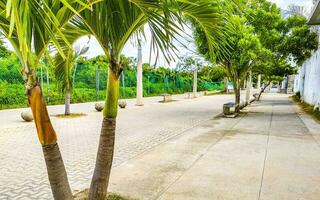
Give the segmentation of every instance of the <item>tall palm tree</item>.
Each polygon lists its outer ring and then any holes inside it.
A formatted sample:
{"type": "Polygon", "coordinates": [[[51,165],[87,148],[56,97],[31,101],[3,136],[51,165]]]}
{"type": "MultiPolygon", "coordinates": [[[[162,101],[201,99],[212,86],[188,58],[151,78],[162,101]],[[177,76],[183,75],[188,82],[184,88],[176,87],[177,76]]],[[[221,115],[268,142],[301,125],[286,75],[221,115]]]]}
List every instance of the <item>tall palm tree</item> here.
{"type": "MultiPolygon", "coordinates": [[[[86,10],[80,13],[80,15],[72,19],[70,24],[65,27],[65,32],[76,33],[80,30],[85,31],[87,35],[92,35],[97,39],[109,61],[107,92],[105,103],[105,108],[103,114],[103,119],[95,168],[89,192],[89,199],[104,199],[106,195],[112,163],[114,150],[115,135],[117,112],[117,108],[119,93],[119,77],[122,71],[122,66],[120,56],[125,44],[131,39],[137,44],[137,39],[144,35],[144,27],[147,23],[151,31],[153,49],[160,51],[164,54],[166,59],[169,60],[173,58],[173,53],[176,49],[173,41],[179,33],[183,31],[183,26],[188,22],[197,23],[204,31],[209,43],[210,50],[213,50],[218,44],[216,39],[222,35],[221,28],[223,19],[219,13],[218,0],[123,0],[106,0],[92,6],[92,11],[86,10]]],[[[71,36],[74,34],[65,34],[71,36]]],[[[72,39],[77,39],[78,36],[72,39]]]]}
{"type": "Polygon", "coordinates": [[[71,93],[74,86],[75,73],[76,71],[77,60],[89,50],[89,46],[83,46],[85,47],[73,49],[72,47],[68,48],[65,52],[65,60],[60,53],[57,53],[55,57],[55,66],[54,70],[56,78],[62,83],[62,89],[65,93],[65,115],[70,115],[70,114],[71,93]],[[74,71],[74,73],[71,72],[74,71]]]}
{"type": "Polygon", "coordinates": [[[54,44],[58,51],[65,56],[59,43],[55,36],[58,35],[67,42],[60,29],[75,14],[89,7],[89,1],[83,0],[0,0],[0,29],[2,34],[9,40],[21,62],[23,75],[25,82],[26,92],[29,104],[32,110],[39,140],[42,146],[45,160],[47,168],[48,176],[54,198],[59,200],[72,199],[72,193],[68,181],[67,175],[58,145],[56,133],[51,123],[50,119],[40,85],[36,76],[35,69],[39,64],[40,60],[47,53],[47,48],[50,43],[54,44]]]}

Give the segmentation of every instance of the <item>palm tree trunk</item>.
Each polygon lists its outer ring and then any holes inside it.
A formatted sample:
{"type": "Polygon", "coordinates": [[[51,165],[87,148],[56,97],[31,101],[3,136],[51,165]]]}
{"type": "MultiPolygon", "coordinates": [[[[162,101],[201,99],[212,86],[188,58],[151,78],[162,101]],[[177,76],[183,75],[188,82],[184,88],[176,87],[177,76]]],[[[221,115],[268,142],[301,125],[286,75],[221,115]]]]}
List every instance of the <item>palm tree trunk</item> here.
{"type": "Polygon", "coordinates": [[[236,89],[235,93],[236,105],[235,111],[236,113],[240,113],[240,88],[236,89]]]}
{"type": "Polygon", "coordinates": [[[69,86],[67,87],[65,93],[66,91],[65,98],[65,115],[70,115],[70,110],[71,94],[71,90],[69,86]]]}
{"type": "Polygon", "coordinates": [[[196,68],[193,72],[193,98],[196,98],[197,96],[197,83],[198,82],[197,78],[198,80],[197,75],[197,70],[196,68]]]}
{"type": "Polygon", "coordinates": [[[225,77],[224,80],[224,92],[227,93],[228,93],[228,77],[225,77]]]}
{"type": "Polygon", "coordinates": [[[235,111],[236,113],[240,113],[240,97],[241,99],[240,92],[240,82],[237,77],[235,77],[233,83],[234,90],[235,94],[235,105],[236,103],[235,111]]]}
{"type": "Polygon", "coordinates": [[[100,70],[99,72],[100,68],[99,70],[99,65],[96,65],[96,101],[100,100],[99,99],[99,95],[100,83],[100,70]]]}
{"type": "Polygon", "coordinates": [[[50,85],[49,74],[48,67],[46,64],[46,75],[47,89],[47,103],[51,102],[50,101],[50,85]]]}
{"type": "Polygon", "coordinates": [[[89,192],[89,200],[104,200],[106,197],[110,174],[112,165],[114,149],[115,138],[116,120],[118,106],[119,86],[119,73],[115,73],[114,71],[109,68],[108,79],[107,94],[102,125],[98,150],[94,172],[89,192]]]}
{"type": "Polygon", "coordinates": [[[39,140],[42,145],[43,152],[47,167],[48,176],[54,198],[54,199],[59,200],[69,200],[73,199],[72,193],[69,184],[67,175],[61,155],[57,142],[57,137],[50,120],[45,102],[42,93],[40,86],[37,85],[31,89],[27,90],[28,99],[33,115],[37,131],[39,140]]]}
{"type": "Polygon", "coordinates": [[[138,54],[137,71],[137,80],[136,97],[136,105],[138,106],[142,106],[144,105],[143,100],[143,74],[142,57],[142,51],[141,42],[139,39],[138,54]]]}
{"type": "Polygon", "coordinates": [[[48,173],[49,180],[54,198],[56,200],[72,200],[73,198],[71,190],[68,181],[67,174],[65,169],[63,160],[57,143],[53,144],[47,145],[42,146],[43,151],[48,173]]]}

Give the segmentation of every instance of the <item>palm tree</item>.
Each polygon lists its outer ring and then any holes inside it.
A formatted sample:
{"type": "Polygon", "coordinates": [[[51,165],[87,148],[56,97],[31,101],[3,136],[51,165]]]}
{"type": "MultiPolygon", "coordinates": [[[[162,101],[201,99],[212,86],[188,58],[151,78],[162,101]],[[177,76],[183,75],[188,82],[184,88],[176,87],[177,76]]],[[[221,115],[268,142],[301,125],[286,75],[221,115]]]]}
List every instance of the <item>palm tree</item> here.
{"type": "Polygon", "coordinates": [[[70,115],[70,111],[71,93],[74,86],[76,68],[78,59],[83,55],[89,50],[89,46],[85,46],[81,48],[77,47],[75,50],[72,48],[68,48],[64,55],[66,56],[65,60],[59,52],[55,57],[55,66],[54,70],[56,78],[62,83],[62,89],[65,93],[65,115],[70,115]],[[74,72],[72,75],[72,71],[74,72]]]}
{"type": "Polygon", "coordinates": [[[64,165],[57,141],[56,133],[51,123],[50,119],[40,85],[36,76],[35,69],[39,64],[41,58],[48,53],[47,48],[50,43],[54,44],[58,51],[63,55],[63,52],[59,43],[55,36],[58,35],[67,42],[60,29],[63,24],[67,23],[74,14],[90,7],[85,0],[29,0],[0,0],[0,26],[1,32],[9,41],[13,47],[21,63],[22,67],[23,77],[25,81],[26,91],[29,104],[32,110],[35,123],[40,143],[41,143],[47,168],[48,176],[54,198],[59,200],[72,199],[72,195],[64,165]]]}
{"type": "Polygon", "coordinates": [[[142,53],[141,40],[138,40],[138,49],[137,66],[137,80],[136,97],[136,105],[139,106],[143,106],[143,75],[142,58],[142,53]]]}
{"type": "MultiPolygon", "coordinates": [[[[122,51],[126,43],[131,39],[137,44],[137,40],[144,35],[144,27],[147,23],[151,31],[153,49],[160,51],[164,54],[166,59],[169,60],[173,58],[172,52],[176,50],[173,41],[179,33],[183,31],[183,26],[188,22],[197,23],[204,31],[209,42],[210,50],[212,50],[218,45],[216,39],[222,35],[221,28],[223,19],[219,13],[219,8],[217,1],[209,0],[168,0],[164,1],[158,0],[150,0],[146,1],[138,0],[105,0],[92,6],[92,11],[86,10],[80,13],[80,15],[73,18],[68,26],[64,27],[66,32],[73,33],[77,33],[80,31],[86,31],[85,35],[92,35],[97,39],[109,61],[107,92],[99,145],[97,155],[95,168],[89,192],[89,199],[104,199],[106,195],[112,163],[114,150],[115,135],[119,89],[119,78],[122,71],[122,65],[120,57],[122,51]]],[[[75,40],[80,36],[76,35],[71,40],[75,40]]],[[[65,34],[71,37],[73,34],[65,34]]]]}

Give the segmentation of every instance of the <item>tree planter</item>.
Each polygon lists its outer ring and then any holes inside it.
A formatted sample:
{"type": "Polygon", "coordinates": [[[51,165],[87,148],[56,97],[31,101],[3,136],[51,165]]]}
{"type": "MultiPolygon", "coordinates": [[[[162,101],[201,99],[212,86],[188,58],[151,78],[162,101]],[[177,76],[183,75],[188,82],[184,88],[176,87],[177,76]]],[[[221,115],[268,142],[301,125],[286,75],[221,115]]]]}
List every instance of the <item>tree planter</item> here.
{"type": "Polygon", "coordinates": [[[104,103],[96,103],[95,105],[95,109],[99,112],[101,112],[104,108],[104,103]]]}
{"type": "Polygon", "coordinates": [[[24,111],[21,113],[21,117],[24,121],[29,122],[33,121],[34,117],[33,119],[33,115],[31,111],[29,110],[25,110],[27,111],[24,111]]]}
{"type": "Polygon", "coordinates": [[[123,100],[118,102],[119,107],[123,109],[126,108],[127,104],[127,102],[123,100]]]}

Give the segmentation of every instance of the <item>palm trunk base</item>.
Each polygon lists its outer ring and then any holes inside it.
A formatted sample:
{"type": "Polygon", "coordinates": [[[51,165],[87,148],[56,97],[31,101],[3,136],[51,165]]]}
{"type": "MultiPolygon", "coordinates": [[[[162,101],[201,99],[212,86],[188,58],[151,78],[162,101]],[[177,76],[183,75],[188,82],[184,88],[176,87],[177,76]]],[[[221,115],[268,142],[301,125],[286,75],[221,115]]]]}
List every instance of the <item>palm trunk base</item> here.
{"type": "Polygon", "coordinates": [[[115,136],[116,122],[116,118],[104,118],[102,125],[98,150],[95,168],[90,188],[89,195],[89,200],[104,200],[106,197],[109,180],[112,164],[114,149],[115,136]]]}
{"type": "Polygon", "coordinates": [[[240,97],[241,99],[240,94],[239,90],[238,92],[237,90],[235,95],[236,103],[235,101],[236,104],[235,113],[240,113],[241,108],[240,101],[240,97]]]}
{"type": "Polygon", "coordinates": [[[65,105],[65,115],[70,115],[70,109],[71,97],[71,93],[70,89],[68,89],[66,90],[65,105]]]}
{"type": "Polygon", "coordinates": [[[43,145],[42,147],[46,164],[47,168],[48,176],[52,191],[55,200],[72,200],[73,196],[68,182],[68,178],[60,151],[57,143],[53,144],[47,145],[43,145]]]}

